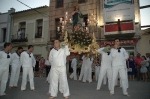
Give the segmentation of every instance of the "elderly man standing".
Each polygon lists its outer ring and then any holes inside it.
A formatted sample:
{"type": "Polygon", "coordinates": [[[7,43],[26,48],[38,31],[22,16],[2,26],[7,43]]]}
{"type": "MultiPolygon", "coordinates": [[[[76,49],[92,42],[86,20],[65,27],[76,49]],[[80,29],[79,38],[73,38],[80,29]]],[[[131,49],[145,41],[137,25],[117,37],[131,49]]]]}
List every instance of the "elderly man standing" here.
{"type": "Polygon", "coordinates": [[[20,60],[20,54],[22,53],[23,49],[22,47],[18,47],[17,51],[12,54],[11,61],[11,75],[9,84],[9,88],[15,87],[13,88],[19,87],[17,86],[20,73],[20,69],[21,65],[20,60]]]}
{"type": "Polygon", "coordinates": [[[114,41],[115,41],[114,49],[111,50],[112,60],[112,81],[111,86],[110,95],[113,95],[114,94],[114,90],[115,84],[118,74],[119,73],[122,83],[122,87],[123,93],[125,96],[129,96],[127,90],[127,82],[126,78],[127,80],[126,71],[127,73],[126,68],[127,70],[126,65],[126,60],[127,60],[129,56],[125,49],[121,47],[120,46],[120,41],[117,37],[114,41]]]}
{"type": "Polygon", "coordinates": [[[23,74],[21,87],[21,91],[25,91],[26,89],[27,80],[27,76],[29,76],[30,86],[31,91],[35,91],[34,84],[34,78],[33,67],[35,67],[36,62],[34,57],[32,53],[34,49],[33,45],[29,45],[28,48],[28,50],[21,53],[21,57],[20,58],[21,64],[23,68],[23,74]]]}
{"type": "Polygon", "coordinates": [[[58,89],[58,84],[62,85],[61,86],[61,92],[62,92],[64,97],[66,98],[64,99],[68,99],[68,97],[70,94],[68,84],[66,70],[66,58],[69,54],[70,55],[69,49],[67,45],[64,42],[63,46],[64,44],[64,48],[60,48],[60,42],[59,40],[55,40],[54,43],[54,47],[50,52],[49,56],[49,60],[51,64],[50,79],[50,89],[51,95],[50,99],[52,99],[56,97],[57,97],[58,89]]]}
{"type": "Polygon", "coordinates": [[[9,67],[11,60],[11,53],[8,52],[12,49],[12,47],[11,43],[5,43],[4,46],[4,50],[2,51],[0,51],[0,96],[8,95],[5,93],[6,85],[7,81],[8,81],[9,67]]]}

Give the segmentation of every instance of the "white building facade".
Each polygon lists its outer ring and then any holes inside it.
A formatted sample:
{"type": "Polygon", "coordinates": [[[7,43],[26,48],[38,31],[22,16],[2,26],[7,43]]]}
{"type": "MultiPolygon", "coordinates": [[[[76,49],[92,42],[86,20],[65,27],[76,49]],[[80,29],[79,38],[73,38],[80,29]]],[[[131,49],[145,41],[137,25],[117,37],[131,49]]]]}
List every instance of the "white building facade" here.
{"type": "Polygon", "coordinates": [[[11,40],[11,25],[12,19],[10,14],[16,11],[15,10],[14,8],[10,8],[12,9],[8,10],[8,12],[4,13],[0,13],[0,50],[4,49],[3,48],[4,43],[6,42],[10,42],[11,40]]]}
{"type": "Polygon", "coordinates": [[[36,8],[23,11],[19,11],[19,12],[12,13],[13,22],[12,25],[12,35],[11,39],[13,46],[12,52],[16,51],[16,50],[18,46],[22,46],[24,50],[27,50],[28,45],[33,45],[34,47],[34,53],[33,51],[34,56],[44,57],[46,60],[47,58],[48,53],[47,48],[47,43],[49,32],[49,17],[48,19],[49,13],[49,7],[47,6],[41,6],[43,7],[38,7],[36,8]],[[20,36],[18,39],[18,30],[20,30],[19,34],[20,36]]]}

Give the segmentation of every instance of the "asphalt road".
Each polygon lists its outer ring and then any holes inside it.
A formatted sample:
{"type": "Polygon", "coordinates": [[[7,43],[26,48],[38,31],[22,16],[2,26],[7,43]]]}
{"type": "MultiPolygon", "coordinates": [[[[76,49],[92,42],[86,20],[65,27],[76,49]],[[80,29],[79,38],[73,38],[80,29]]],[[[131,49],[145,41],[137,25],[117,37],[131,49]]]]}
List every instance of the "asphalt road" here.
{"type": "MultiPolygon", "coordinates": [[[[70,95],[69,99],[150,99],[150,82],[133,81],[129,81],[129,87],[128,92],[130,95],[130,97],[127,97],[122,94],[122,89],[116,87],[115,89],[115,93],[113,96],[109,96],[109,92],[107,86],[105,86],[103,85],[100,91],[96,91],[95,89],[96,89],[97,82],[95,81],[91,83],[83,83],[72,80],[69,79],[68,81],[69,83],[70,95]]],[[[10,89],[9,90],[7,85],[6,93],[8,94],[8,96],[4,96],[0,97],[0,99],[49,99],[50,96],[48,95],[47,94],[49,86],[45,81],[47,79],[44,77],[35,77],[34,82],[35,80],[35,85],[36,91],[34,92],[30,91],[29,83],[28,82],[26,91],[22,92],[20,90],[21,82],[21,78],[20,76],[19,83],[19,88],[10,89]]],[[[64,99],[62,94],[59,93],[56,99],[64,99]]]]}

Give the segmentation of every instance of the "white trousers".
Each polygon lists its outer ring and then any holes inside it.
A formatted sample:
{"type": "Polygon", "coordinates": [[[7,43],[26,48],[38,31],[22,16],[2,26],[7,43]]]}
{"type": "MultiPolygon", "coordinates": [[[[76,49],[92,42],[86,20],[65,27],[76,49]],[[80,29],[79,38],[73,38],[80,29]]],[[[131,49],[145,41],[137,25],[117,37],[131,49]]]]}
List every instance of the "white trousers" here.
{"type": "Polygon", "coordinates": [[[50,82],[50,71],[49,73],[46,80],[49,84],[50,82]]]}
{"type": "Polygon", "coordinates": [[[84,66],[82,65],[80,74],[79,79],[80,81],[83,77],[84,73],[84,66]]]}
{"type": "Polygon", "coordinates": [[[97,82],[99,77],[99,72],[97,70],[95,73],[95,78],[97,82]]]}
{"type": "Polygon", "coordinates": [[[112,72],[112,71],[111,67],[101,67],[98,80],[97,86],[97,90],[98,90],[102,87],[101,86],[103,80],[103,84],[106,84],[107,80],[108,77],[108,88],[110,91],[111,86],[112,72]],[[107,76],[106,77],[106,75],[107,75],[107,76]]]}
{"type": "MultiPolygon", "coordinates": [[[[108,76],[106,74],[103,79],[103,84],[106,85],[107,84],[107,80],[108,76]]],[[[109,89],[109,85],[108,83],[108,87],[109,89]]]]}
{"type": "Polygon", "coordinates": [[[6,86],[8,79],[9,69],[4,69],[0,68],[0,96],[5,95],[6,86]]]}
{"type": "Polygon", "coordinates": [[[28,77],[29,75],[30,87],[31,90],[35,89],[34,84],[34,78],[33,67],[23,67],[23,75],[22,79],[21,90],[26,90],[27,79],[27,75],[28,77]]]}
{"type": "Polygon", "coordinates": [[[65,66],[55,66],[57,67],[52,67],[50,73],[50,90],[51,96],[56,97],[57,97],[58,91],[58,85],[60,88],[59,89],[62,94],[63,92],[63,96],[66,97],[70,95],[68,83],[67,79],[66,68],[65,66]]]}
{"type": "Polygon", "coordinates": [[[129,94],[127,92],[126,82],[127,84],[126,79],[127,79],[126,72],[126,68],[125,68],[122,66],[123,67],[119,66],[114,66],[116,67],[112,67],[112,80],[110,93],[113,94],[114,94],[114,89],[116,81],[118,74],[119,73],[122,85],[123,94],[125,95],[129,94]]]}
{"type": "MultiPolygon", "coordinates": [[[[128,75],[127,68],[125,69],[126,71],[126,78],[127,76],[126,83],[126,88],[129,88],[128,77],[128,75]]],[[[122,87],[122,82],[120,78],[120,87],[122,87]]]]}
{"type": "Polygon", "coordinates": [[[20,67],[16,68],[18,67],[12,67],[11,69],[11,73],[9,85],[10,87],[17,86],[20,73],[20,67]]]}
{"type": "Polygon", "coordinates": [[[75,67],[73,67],[73,72],[70,76],[71,79],[74,78],[74,80],[77,80],[77,76],[76,72],[77,68],[75,67]]]}
{"type": "Polygon", "coordinates": [[[90,84],[91,81],[92,83],[92,69],[89,65],[89,68],[88,66],[84,68],[83,81],[83,82],[87,82],[85,81],[88,80],[90,84]]]}

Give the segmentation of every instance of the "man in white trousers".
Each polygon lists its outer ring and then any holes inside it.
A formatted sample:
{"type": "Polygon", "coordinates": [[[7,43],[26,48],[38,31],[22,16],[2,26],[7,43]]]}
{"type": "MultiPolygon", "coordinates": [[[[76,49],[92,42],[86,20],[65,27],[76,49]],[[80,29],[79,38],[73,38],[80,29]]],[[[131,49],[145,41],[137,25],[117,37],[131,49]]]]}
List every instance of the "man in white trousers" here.
{"type": "Polygon", "coordinates": [[[113,95],[114,94],[114,90],[115,84],[118,74],[119,73],[121,81],[123,93],[125,96],[129,96],[127,90],[127,84],[126,80],[127,82],[126,78],[127,80],[126,71],[126,66],[125,68],[126,64],[126,58],[127,60],[129,56],[128,54],[124,48],[120,47],[120,40],[117,38],[114,40],[115,42],[114,48],[111,50],[112,58],[112,81],[111,86],[110,95],[113,95]]]}
{"type": "Polygon", "coordinates": [[[32,53],[34,49],[33,45],[29,45],[28,48],[28,50],[21,53],[21,57],[20,58],[21,64],[23,68],[23,74],[22,78],[21,91],[25,91],[26,89],[27,79],[27,75],[29,77],[30,85],[30,87],[31,91],[35,91],[34,82],[34,76],[33,67],[35,67],[36,62],[34,57],[32,53]]]}
{"type": "Polygon", "coordinates": [[[66,58],[69,54],[70,55],[69,49],[67,44],[66,46],[65,42],[64,44],[63,42],[64,48],[60,48],[60,42],[59,40],[55,40],[54,43],[54,47],[50,52],[49,56],[49,60],[51,64],[50,79],[50,91],[51,95],[50,99],[52,99],[56,97],[57,97],[58,89],[58,85],[61,85],[61,89],[60,87],[62,94],[63,92],[63,96],[66,98],[64,99],[68,99],[69,94],[70,95],[68,83],[67,79],[66,68],[66,58]]]}
{"type": "Polygon", "coordinates": [[[23,49],[22,47],[18,47],[17,51],[12,54],[11,59],[11,74],[10,78],[9,87],[10,89],[14,87],[15,88],[19,87],[17,86],[20,73],[21,62],[20,61],[20,54],[22,53],[23,49]]]}
{"type": "Polygon", "coordinates": [[[83,82],[86,82],[88,79],[89,84],[90,83],[92,82],[92,67],[93,59],[89,53],[86,55],[86,58],[85,56],[83,60],[85,61],[85,64],[83,76],[83,82]]]}
{"type": "Polygon", "coordinates": [[[78,79],[79,83],[83,77],[84,72],[85,62],[84,58],[85,56],[83,54],[82,59],[83,60],[82,63],[81,72],[79,77],[79,81],[78,79]]]}
{"type": "Polygon", "coordinates": [[[0,96],[4,96],[8,94],[5,93],[6,87],[6,86],[8,79],[9,71],[9,67],[11,60],[11,53],[8,52],[12,49],[12,47],[11,43],[5,43],[4,46],[4,50],[2,51],[0,51],[0,96]]]}
{"type": "Polygon", "coordinates": [[[75,78],[73,79],[76,80],[77,80],[77,76],[76,72],[77,68],[77,60],[75,56],[74,55],[71,63],[71,67],[73,68],[73,72],[70,76],[71,79],[75,78]]]}
{"type": "Polygon", "coordinates": [[[106,45],[106,47],[101,48],[96,51],[102,55],[101,63],[101,67],[98,80],[97,86],[97,90],[100,90],[103,79],[105,82],[106,85],[106,76],[107,74],[108,82],[108,89],[110,90],[111,81],[112,71],[111,65],[112,61],[112,58],[110,50],[110,45],[106,45]],[[106,49],[109,51],[105,52],[105,50],[106,49]]]}

